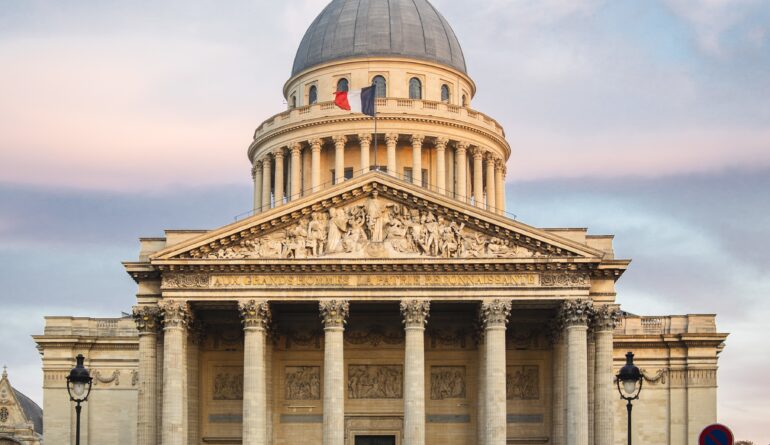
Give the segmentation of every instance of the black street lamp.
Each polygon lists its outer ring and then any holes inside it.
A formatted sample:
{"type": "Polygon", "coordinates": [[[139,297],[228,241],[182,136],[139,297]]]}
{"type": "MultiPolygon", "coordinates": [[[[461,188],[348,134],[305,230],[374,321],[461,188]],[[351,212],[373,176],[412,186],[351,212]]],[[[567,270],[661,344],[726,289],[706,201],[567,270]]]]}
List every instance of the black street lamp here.
{"type": "Polygon", "coordinates": [[[632,409],[632,400],[638,399],[642,388],[643,381],[643,377],[639,368],[634,365],[633,361],[634,355],[631,351],[626,354],[626,364],[619,371],[616,378],[618,390],[622,399],[627,400],[628,426],[628,445],[632,443],[631,417],[632,409]]]}
{"type": "Polygon", "coordinates": [[[86,402],[91,391],[92,379],[89,372],[84,366],[84,356],[80,353],[76,358],[77,362],[76,366],[71,371],[67,378],[67,388],[71,401],[76,402],[76,445],[80,445],[80,425],[81,403],[86,402]]]}

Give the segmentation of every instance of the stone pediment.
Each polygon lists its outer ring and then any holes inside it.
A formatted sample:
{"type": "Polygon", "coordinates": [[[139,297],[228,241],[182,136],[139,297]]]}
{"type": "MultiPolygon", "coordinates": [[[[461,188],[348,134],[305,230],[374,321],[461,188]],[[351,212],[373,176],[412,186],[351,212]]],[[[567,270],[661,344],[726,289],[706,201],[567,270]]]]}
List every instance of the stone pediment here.
{"type": "Polygon", "coordinates": [[[292,260],[465,259],[600,258],[603,254],[588,247],[405,183],[381,173],[371,173],[322,192],[285,205],[161,251],[151,258],[153,262],[169,260],[204,261],[292,260]]]}

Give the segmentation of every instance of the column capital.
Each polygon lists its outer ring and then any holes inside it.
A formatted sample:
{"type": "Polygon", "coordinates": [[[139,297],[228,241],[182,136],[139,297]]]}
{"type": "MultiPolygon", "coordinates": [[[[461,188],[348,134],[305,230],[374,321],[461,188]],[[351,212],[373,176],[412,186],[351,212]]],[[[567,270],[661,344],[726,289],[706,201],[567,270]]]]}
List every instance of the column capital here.
{"type": "Polygon", "coordinates": [[[455,143],[455,149],[458,154],[462,154],[464,155],[467,151],[470,145],[466,142],[461,141],[455,143]]]}
{"type": "Polygon", "coordinates": [[[391,143],[395,143],[398,141],[399,135],[398,133],[386,133],[385,136],[386,143],[391,144],[391,143]]]}
{"type": "Polygon", "coordinates": [[[410,140],[413,145],[422,145],[423,142],[425,138],[425,136],[421,134],[412,134],[410,140]]]}
{"type": "Polygon", "coordinates": [[[269,154],[265,154],[259,162],[262,162],[263,167],[268,167],[271,165],[272,161],[272,160],[269,154]]]}
{"type": "Polygon", "coordinates": [[[499,157],[498,156],[495,160],[495,169],[498,171],[502,172],[505,167],[505,163],[503,159],[499,157]]]}
{"type": "Polygon", "coordinates": [[[276,159],[276,160],[281,159],[283,159],[285,155],[284,152],[284,147],[280,147],[273,150],[273,154],[276,159]]]}
{"type": "Polygon", "coordinates": [[[255,166],[254,168],[258,170],[263,168],[263,162],[262,160],[258,160],[257,162],[256,160],[255,166]]]}
{"type": "Polygon", "coordinates": [[[437,150],[445,150],[446,147],[448,143],[449,142],[447,138],[443,137],[437,137],[435,143],[437,150]]]}
{"type": "Polygon", "coordinates": [[[323,144],[323,140],[319,138],[316,138],[308,140],[308,143],[313,151],[320,150],[323,144]]]}
{"type": "Polygon", "coordinates": [[[271,319],[271,312],[269,304],[266,300],[243,300],[238,302],[238,309],[244,328],[244,329],[255,328],[266,330],[270,323],[271,319]]]}
{"type": "Polygon", "coordinates": [[[334,143],[337,145],[342,145],[346,144],[348,140],[347,136],[343,135],[335,135],[333,138],[334,143]]]}
{"type": "Polygon", "coordinates": [[[403,317],[403,322],[406,327],[418,327],[423,328],[427,324],[427,320],[429,316],[430,305],[430,301],[425,299],[405,299],[400,302],[400,310],[403,317]]]}
{"type": "Polygon", "coordinates": [[[560,325],[566,328],[573,326],[587,326],[591,320],[593,315],[593,308],[590,302],[586,300],[579,299],[577,300],[568,300],[563,302],[560,308],[558,317],[560,325]]]}
{"type": "Polygon", "coordinates": [[[363,134],[361,134],[357,135],[358,139],[361,143],[369,144],[372,142],[373,138],[371,134],[367,133],[363,134]]]}
{"type": "Polygon", "coordinates": [[[256,180],[258,170],[259,171],[261,171],[261,163],[258,163],[253,166],[251,170],[251,175],[253,180],[256,180]]]}
{"type": "Polygon", "coordinates": [[[486,151],[484,154],[484,158],[487,163],[495,164],[498,158],[492,151],[486,151]]]}
{"type": "Polygon", "coordinates": [[[470,150],[472,156],[474,160],[482,160],[486,152],[483,148],[479,147],[472,147],[470,150]]]}
{"type": "Polygon", "coordinates": [[[506,326],[512,307],[512,303],[508,300],[495,299],[493,300],[487,300],[482,302],[480,310],[480,316],[482,325],[486,329],[492,326],[506,326]]]}
{"type": "Polygon", "coordinates": [[[298,142],[296,142],[289,145],[289,148],[292,154],[292,156],[298,156],[300,155],[302,150],[302,145],[298,142]]]}
{"type": "Polygon", "coordinates": [[[324,326],[326,328],[331,328],[335,327],[342,328],[346,323],[347,318],[349,314],[349,302],[346,300],[321,300],[319,304],[320,315],[323,320],[324,326]]]}
{"type": "Polygon", "coordinates": [[[145,334],[156,334],[160,325],[160,315],[161,311],[158,306],[152,305],[154,306],[134,306],[132,309],[132,316],[137,326],[137,330],[139,331],[140,335],[145,334]]]}
{"type": "Polygon", "coordinates": [[[621,311],[616,306],[610,305],[602,305],[594,309],[592,324],[593,330],[597,332],[606,331],[613,331],[618,324],[621,317],[621,311]]]}
{"type": "Polygon", "coordinates": [[[160,312],[164,329],[173,328],[180,328],[185,329],[189,327],[193,321],[193,316],[187,301],[165,300],[159,303],[160,312]]]}

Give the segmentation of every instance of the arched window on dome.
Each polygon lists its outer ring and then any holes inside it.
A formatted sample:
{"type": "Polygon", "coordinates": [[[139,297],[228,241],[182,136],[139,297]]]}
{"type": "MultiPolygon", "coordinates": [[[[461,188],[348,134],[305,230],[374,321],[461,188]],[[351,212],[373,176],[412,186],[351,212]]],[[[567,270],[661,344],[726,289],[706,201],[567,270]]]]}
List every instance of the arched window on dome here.
{"type": "Polygon", "coordinates": [[[297,106],[297,99],[296,95],[292,95],[291,98],[291,108],[296,108],[297,106]]]}
{"type": "Polygon", "coordinates": [[[422,100],[422,82],[417,78],[415,77],[410,79],[409,86],[409,98],[415,100],[422,100]]]}
{"type": "Polygon", "coordinates": [[[337,84],[337,92],[348,92],[349,90],[349,81],[345,78],[340,78],[337,84]]]}
{"type": "Polygon", "coordinates": [[[448,85],[444,84],[443,84],[441,88],[441,101],[444,102],[448,103],[450,100],[450,90],[448,85]]]}
{"type": "Polygon", "coordinates": [[[460,104],[464,107],[467,107],[467,97],[468,96],[464,95],[462,97],[462,104],[460,104]]]}
{"type": "Polygon", "coordinates": [[[317,103],[317,87],[314,85],[310,87],[308,95],[308,101],[309,105],[312,105],[317,103]]]}
{"type": "Polygon", "coordinates": [[[375,96],[378,98],[385,98],[387,95],[387,84],[386,79],[382,76],[379,75],[374,77],[372,82],[375,87],[375,96]]]}

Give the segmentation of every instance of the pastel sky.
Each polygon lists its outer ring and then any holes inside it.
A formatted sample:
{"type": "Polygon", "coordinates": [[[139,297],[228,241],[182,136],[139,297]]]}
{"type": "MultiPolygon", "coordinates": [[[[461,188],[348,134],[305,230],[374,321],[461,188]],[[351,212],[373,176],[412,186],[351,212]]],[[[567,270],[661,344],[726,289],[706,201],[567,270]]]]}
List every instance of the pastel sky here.
{"type": "MultiPolygon", "coordinates": [[[[770,309],[770,2],[755,0],[434,0],[461,39],[471,73],[479,88],[473,107],[497,118],[505,128],[514,153],[509,163],[508,207],[521,221],[544,227],[589,227],[592,233],[615,233],[617,255],[635,260],[619,284],[619,300],[627,311],[646,314],[717,313],[719,330],[731,333],[720,362],[719,418],[741,437],[762,445],[770,442],[770,386],[764,383],[770,362],[765,329],[770,309]]],[[[0,299],[5,317],[0,325],[0,364],[7,363],[14,384],[42,404],[40,360],[30,335],[42,332],[43,315],[117,316],[134,302],[134,286],[119,263],[136,257],[138,236],[159,236],[164,228],[215,228],[248,209],[250,173],[245,151],[257,124],[286,107],[281,92],[302,34],[328,0],[92,1],[0,0],[0,265],[0,299]]]]}

